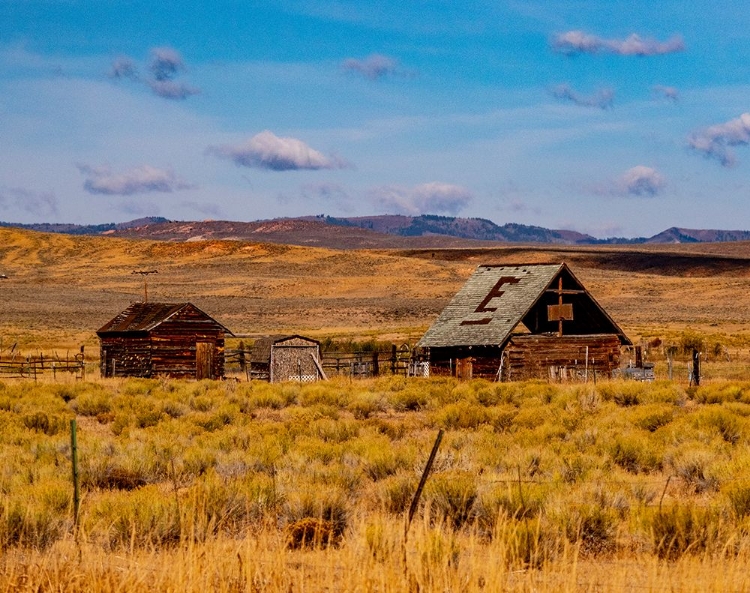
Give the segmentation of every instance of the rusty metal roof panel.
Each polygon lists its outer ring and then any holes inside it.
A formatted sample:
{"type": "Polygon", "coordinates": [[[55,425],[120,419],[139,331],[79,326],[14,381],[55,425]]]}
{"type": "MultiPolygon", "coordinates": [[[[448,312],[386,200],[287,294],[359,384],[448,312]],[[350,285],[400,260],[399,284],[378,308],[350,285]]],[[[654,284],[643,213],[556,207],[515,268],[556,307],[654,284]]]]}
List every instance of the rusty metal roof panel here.
{"type": "Polygon", "coordinates": [[[564,266],[564,264],[535,264],[531,265],[504,266],[480,265],[442,312],[418,343],[418,347],[439,347],[500,345],[504,342],[564,266]]]}
{"type": "Polygon", "coordinates": [[[186,303],[177,304],[171,303],[151,303],[139,302],[132,304],[102,327],[97,332],[96,334],[122,332],[148,332],[188,304],[186,303]]]}
{"type": "Polygon", "coordinates": [[[152,330],[172,317],[179,312],[189,308],[188,313],[201,315],[223,329],[223,330],[232,336],[232,332],[190,303],[174,303],[138,302],[132,304],[97,331],[97,335],[116,333],[144,333],[152,330]]]}

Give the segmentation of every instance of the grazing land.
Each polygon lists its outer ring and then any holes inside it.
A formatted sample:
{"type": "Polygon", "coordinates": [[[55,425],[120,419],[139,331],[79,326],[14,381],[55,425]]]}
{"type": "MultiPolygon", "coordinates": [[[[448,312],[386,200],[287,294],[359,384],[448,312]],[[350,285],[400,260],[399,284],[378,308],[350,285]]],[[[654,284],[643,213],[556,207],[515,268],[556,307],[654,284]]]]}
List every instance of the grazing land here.
{"type": "Polygon", "coordinates": [[[632,338],[659,337],[671,339],[687,328],[693,328],[734,346],[744,346],[750,335],[750,243],[589,247],[509,246],[489,248],[378,250],[341,250],[225,240],[169,242],[55,235],[0,227],[0,273],[9,277],[0,281],[0,333],[4,347],[16,342],[26,349],[75,348],[85,343],[90,351],[97,349],[94,331],[135,300],[143,299],[143,280],[131,271],[156,269],[160,273],[149,277],[149,299],[165,301],[191,301],[236,333],[256,335],[283,332],[305,333],[317,337],[377,337],[414,343],[479,263],[556,262],[567,261],[589,290],[632,338]]]}
{"type": "Polygon", "coordinates": [[[374,380],[300,384],[126,380],[58,383],[0,382],[1,459],[0,544],[0,587],[14,591],[206,591],[373,591],[746,590],[750,584],[746,569],[750,554],[750,383],[718,381],[690,390],[670,381],[651,384],[615,382],[565,386],[531,382],[507,384],[391,377],[374,380]],[[438,429],[447,431],[406,541],[403,520],[438,429]],[[78,449],[82,497],[77,530],[73,525],[69,420],[78,420],[78,449]]]}
{"type": "Polygon", "coordinates": [[[0,228],[0,328],[0,354],[15,343],[22,353],[75,351],[83,343],[90,361],[86,380],[44,376],[38,382],[0,378],[0,590],[15,591],[460,591],[717,591],[750,589],[750,358],[750,243],[587,247],[518,246],[456,249],[338,250],[230,241],[164,242],[54,235],[0,228]],[[149,300],[191,301],[238,334],[291,332],[334,338],[371,338],[414,343],[479,263],[556,262],[564,260],[634,340],[644,340],[661,380],[651,384],[615,381],[581,384],[458,382],[452,379],[339,379],[311,385],[97,378],[95,330],[144,293],[142,281],[132,270],[158,269],[149,279],[149,300]],[[407,539],[403,519],[439,428],[446,433],[407,539]],[[76,418],[82,495],[78,525],[74,526],[69,422],[76,418]],[[707,353],[704,383],[688,387],[684,348],[697,344],[707,353]],[[666,381],[664,347],[676,346],[675,381],[666,381]]]}

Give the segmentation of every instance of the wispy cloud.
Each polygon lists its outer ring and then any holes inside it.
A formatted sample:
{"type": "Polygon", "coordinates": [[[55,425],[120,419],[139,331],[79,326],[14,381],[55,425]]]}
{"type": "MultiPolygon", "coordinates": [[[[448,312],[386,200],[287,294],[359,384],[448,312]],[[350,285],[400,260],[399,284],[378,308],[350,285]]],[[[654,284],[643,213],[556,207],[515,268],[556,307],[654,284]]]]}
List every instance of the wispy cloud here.
{"type": "Polygon", "coordinates": [[[398,61],[393,58],[380,54],[372,54],[363,59],[350,58],[342,62],[342,69],[345,71],[358,74],[370,80],[377,80],[390,75],[405,74],[399,67],[398,61]]]}
{"type": "Polygon", "coordinates": [[[0,209],[7,210],[16,210],[45,216],[54,215],[58,213],[56,196],[51,192],[38,192],[20,188],[4,187],[0,186],[0,209]]]}
{"type": "Polygon", "coordinates": [[[408,188],[400,186],[384,186],[372,189],[368,194],[375,207],[383,211],[389,213],[411,215],[428,214],[426,213],[456,215],[472,201],[473,197],[470,191],[461,186],[439,182],[432,182],[408,188]]]}
{"type": "Polygon", "coordinates": [[[109,76],[115,79],[126,79],[137,80],[138,76],[137,65],[132,59],[126,56],[119,56],[112,62],[109,76]]]}
{"type": "Polygon", "coordinates": [[[739,117],[732,120],[696,131],[688,138],[688,143],[691,148],[707,157],[716,159],[724,166],[733,166],[736,162],[735,154],[729,147],[740,146],[750,144],[750,113],[744,113],[739,117]]]}
{"type": "Polygon", "coordinates": [[[325,182],[319,183],[310,183],[304,184],[301,188],[301,194],[303,198],[309,201],[321,200],[333,205],[338,209],[347,212],[352,211],[352,202],[351,197],[346,188],[336,183],[325,182]]]}
{"type": "Polygon", "coordinates": [[[222,210],[219,205],[215,203],[205,202],[186,201],[181,203],[181,206],[190,209],[206,216],[214,217],[218,217],[222,216],[222,210]]]}
{"type": "Polygon", "coordinates": [[[138,69],[134,60],[127,56],[120,56],[112,62],[109,75],[116,80],[128,79],[137,82],[141,82],[150,88],[154,94],[160,97],[173,100],[183,100],[189,97],[200,93],[200,89],[180,80],[175,80],[178,76],[186,71],[186,66],[181,54],[171,47],[157,47],[151,49],[147,67],[149,74],[146,78],[141,78],[138,73],[138,69]]]}
{"type": "Polygon", "coordinates": [[[612,89],[607,88],[599,89],[594,95],[588,96],[582,95],[566,84],[561,84],[551,89],[550,93],[557,99],[571,102],[576,105],[587,107],[595,107],[601,109],[608,109],[613,106],[615,93],[612,89]]]}
{"type": "Polygon", "coordinates": [[[666,180],[662,174],[654,168],[643,165],[638,165],[627,170],[615,179],[593,188],[593,193],[600,196],[617,197],[656,197],[666,188],[666,180]]]}
{"type": "Polygon", "coordinates": [[[679,92],[677,88],[669,86],[656,85],[651,88],[655,96],[665,99],[676,104],[679,100],[679,92]]]}
{"type": "Polygon", "coordinates": [[[122,173],[115,173],[106,165],[95,167],[79,163],[78,168],[81,173],[86,176],[83,187],[88,193],[108,195],[129,195],[153,192],[170,193],[175,191],[195,187],[177,178],[173,171],[153,167],[149,165],[144,165],[122,173]]]}
{"type": "Polygon", "coordinates": [[[239,166],[257,168],[276,171],[305,170],[336,169],[349,167],[348,163],[337,157],[327,156],[309,146],[301,140],[290,137],[278,137],[270,131],[266,130],[239,144],[232,144],[208,147],[207,152],[221,158],[230,160],[239,166]]]}
{"type": "Polygon", "coordinates": [[[653,38],[644,38],[634,33],[625,39],[607,39],[578,30],[572,30],[556,35],[553,39],[551,44],[554,51],[567,55],[608,53],[626,56],[647,56],[667,54],[683,51],[685,47],[684,42],[681,36],[674,36],[663,43],[653,38]]]}
{"type": "Polygon", "coordinates": [[[146,201],[126,200],[117,205],[117,210],[129,216],[141,217],[152,216],[157,216],[161,213],[158,205],[150,201],[146,201]]]}

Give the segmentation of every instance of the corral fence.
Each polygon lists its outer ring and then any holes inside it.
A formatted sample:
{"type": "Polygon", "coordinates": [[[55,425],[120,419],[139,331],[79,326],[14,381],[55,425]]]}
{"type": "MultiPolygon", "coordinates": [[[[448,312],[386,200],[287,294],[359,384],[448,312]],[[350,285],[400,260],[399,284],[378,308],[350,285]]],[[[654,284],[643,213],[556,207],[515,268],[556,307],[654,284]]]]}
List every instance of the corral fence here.
{"type": "Polygon", "coordinates": [[[85,362],[83,350],[71,357],[68,353],[64,358],[55,354],[51,356],[40,353],[33,355],[22,355],[17,351],[4,354],[0,351],[0,377],[5,378],[35,379],[44,375],[51,375],[56,379],[58,373],[68,373],[74,375],[76,379],[85,380],[85,362]]]}
{"type": "MultiPolygon", "coordinates": [[[[419,360],[410,346],[406,344],[399,346],[394,344],[390,350],[344,352],[346,351],[322,351],[320,365],[328,377],[335,376],[346,376],[352,378],[367,378],[385,375],[418,376],[429,376],[429,367],[427,362],[419,360]]],[[[227,372],[243,375],[249,380],[269,380],[269,374],[266,368],[254,368],[251,359],[251,349],[227,349],[225,353],[225,368],[227,372]]]]}

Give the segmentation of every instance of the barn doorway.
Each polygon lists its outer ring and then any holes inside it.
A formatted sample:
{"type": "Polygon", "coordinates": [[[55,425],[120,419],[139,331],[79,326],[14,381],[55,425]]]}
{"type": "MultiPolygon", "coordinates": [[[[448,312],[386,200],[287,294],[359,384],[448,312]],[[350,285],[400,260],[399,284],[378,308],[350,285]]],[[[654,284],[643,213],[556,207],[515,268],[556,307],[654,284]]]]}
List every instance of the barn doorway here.
{"type": "Polygon", "coordinates": [[[198,380],[214,378],[212,373],[214,358],[214,342],[196,342],[196,379],[198,380]]]}

